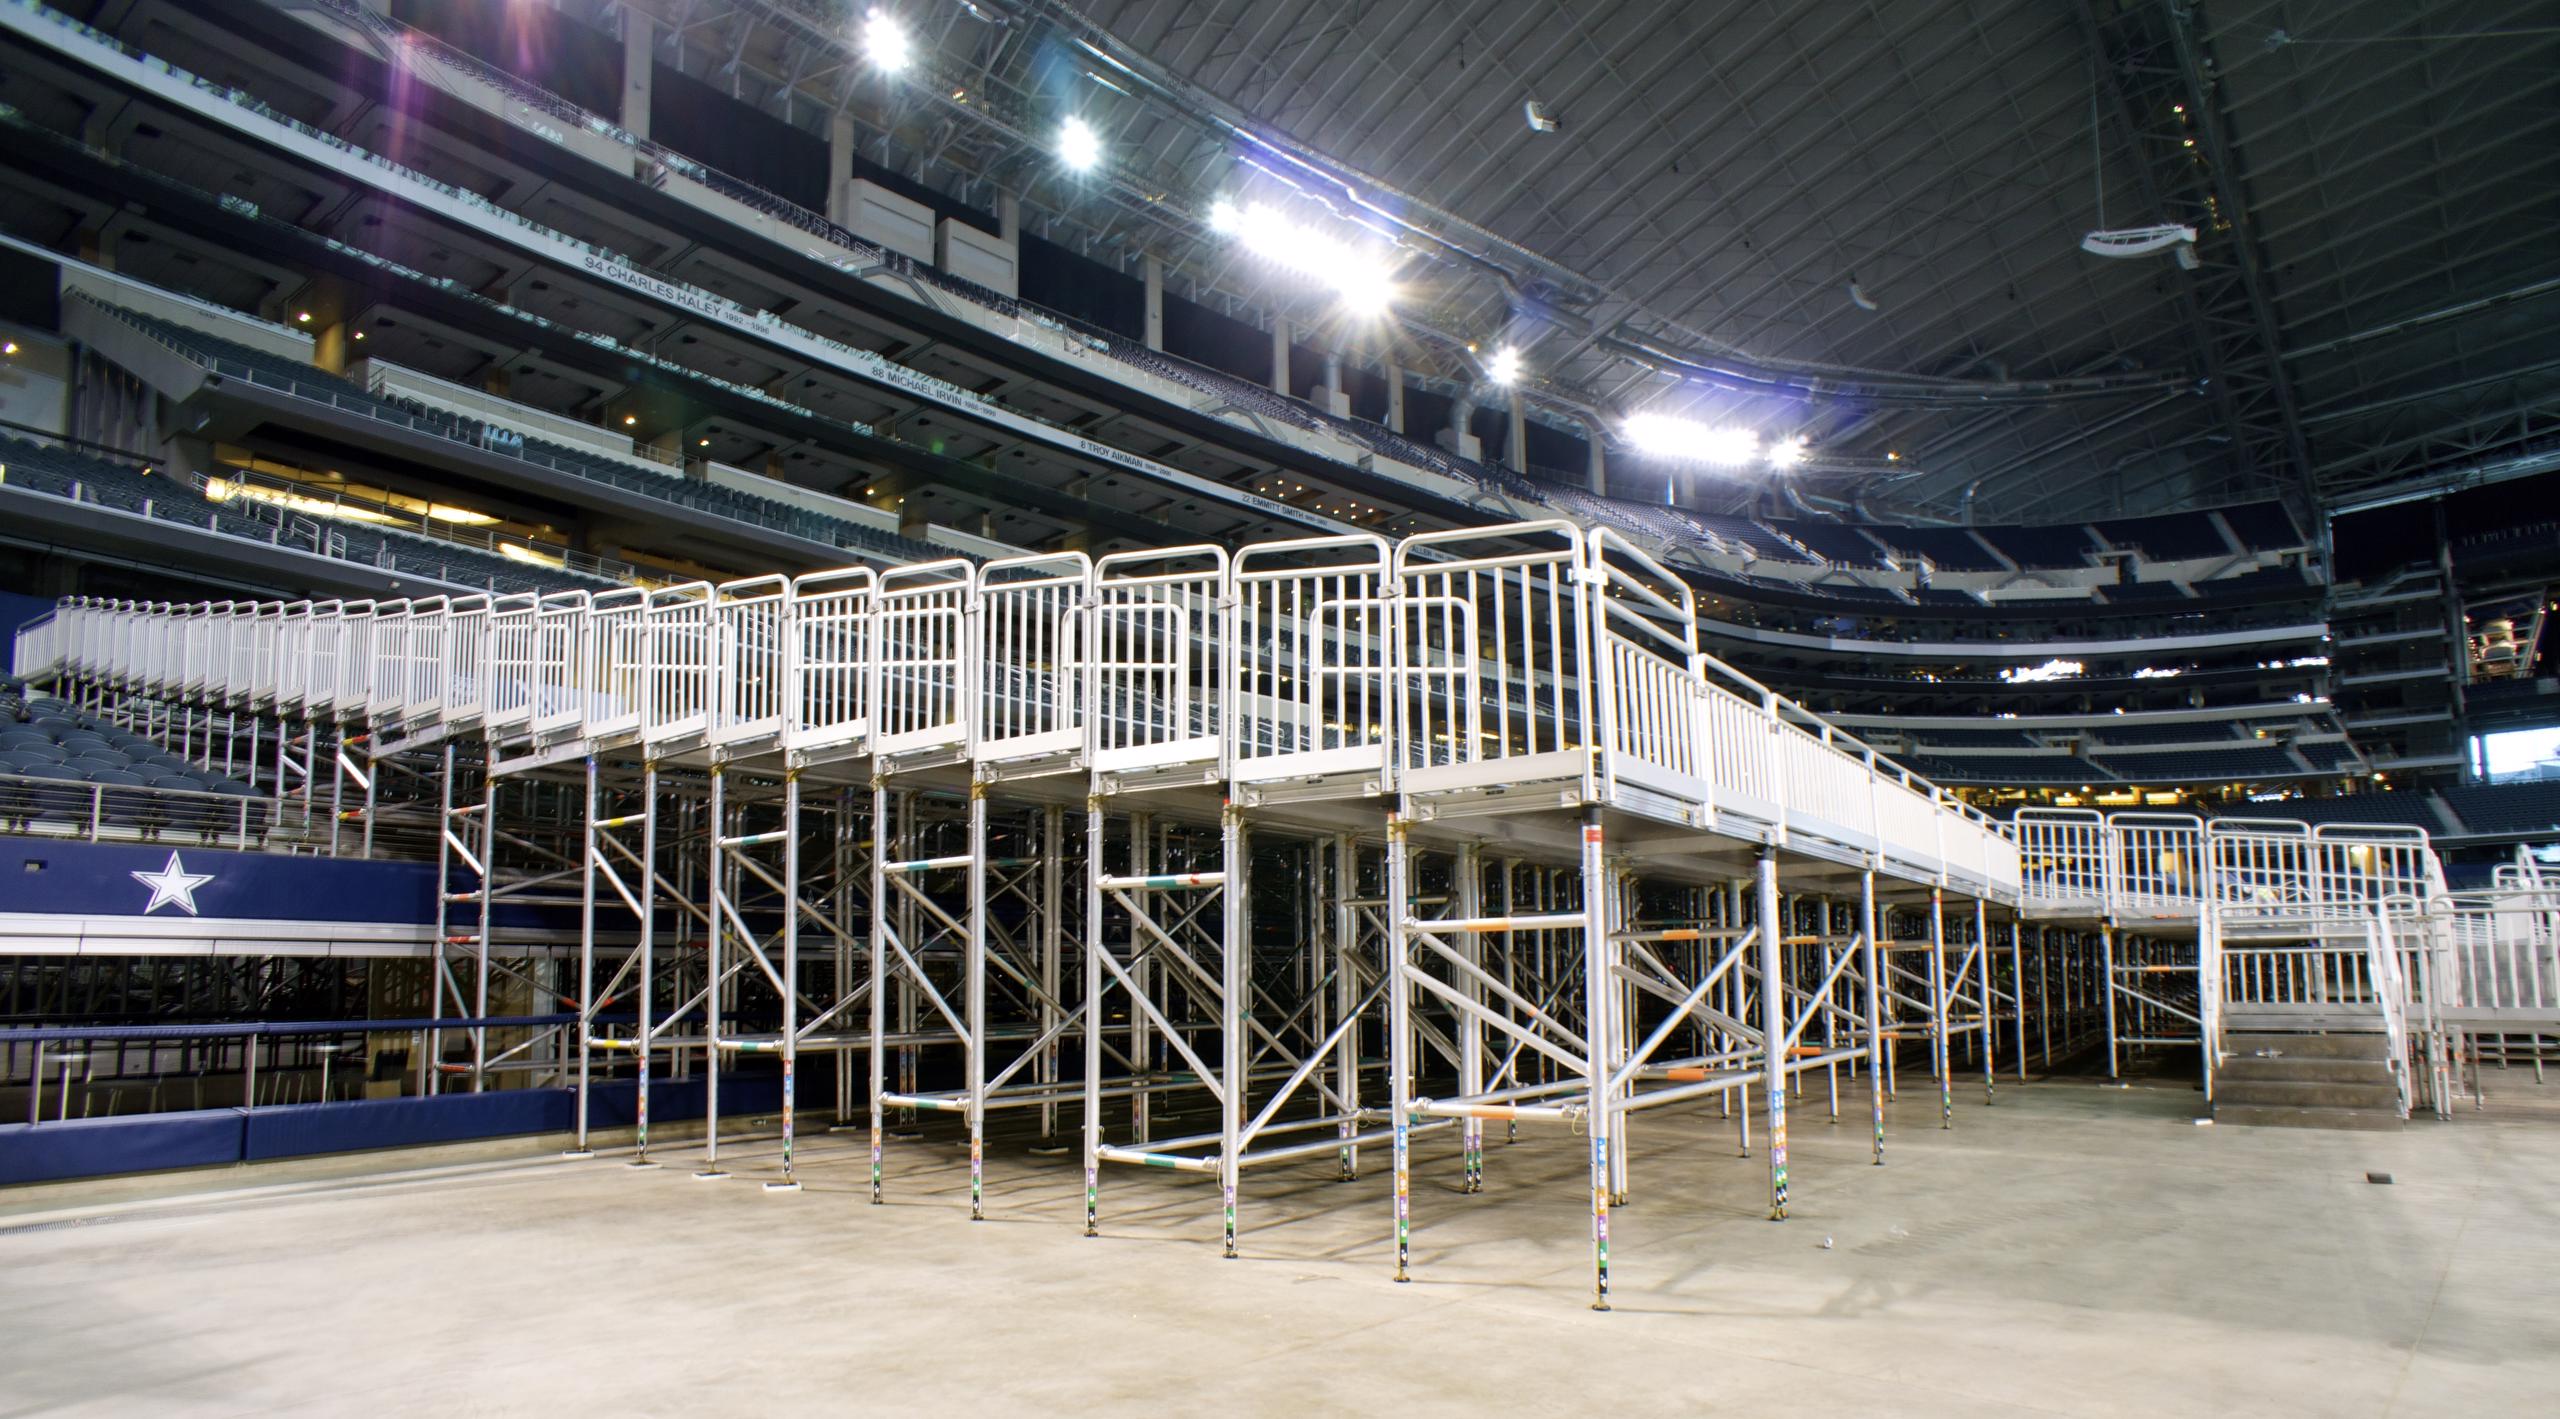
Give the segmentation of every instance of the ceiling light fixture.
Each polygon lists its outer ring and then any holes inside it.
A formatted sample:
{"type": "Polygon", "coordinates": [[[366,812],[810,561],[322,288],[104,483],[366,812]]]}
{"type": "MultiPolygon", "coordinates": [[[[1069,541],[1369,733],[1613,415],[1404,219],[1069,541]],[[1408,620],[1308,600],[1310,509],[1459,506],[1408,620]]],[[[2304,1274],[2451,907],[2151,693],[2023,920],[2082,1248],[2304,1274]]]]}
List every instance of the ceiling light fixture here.
{"type": "Polygon", "coordinates": [[[1486,364],[1487,377],[1496,384],[1508,386],[1519,382],[1523,373],[1521,356],[1515,348],[1506,345],[1497,349],[1486,364]]]}
{"type": "Polygon", "coordinates": [[[1088,171],[1098,165],[1102,156],[1101,139],[1081,117],[1069,117],[1061,127],[1057,141],[1057,152],[1062,162],[1070,169],[1079,172],[1088,171]]]}
{"type": "Polygon", "coordinates": [[[1398,296],[1389,259],[1381,253],[1366,250],[1327,231],[1293,221],[1282,211],[1257,201],[1243,205],[1221,198],[1210,211],[1210,226],[1261,259],[1311,277],[1333,288],[1350,309],[1364,315],[1384,314],[1398,296]]]}
{"type": "Polygon", "coordinates": [[[893,74],[904,70],[911,62],[911,43],[905,30],[893,14],[875,8],[869,14],[863,29],[863,48],[867,58],[881,71],[893,74]]]}
{"type": "Polygon", "coordinates": [[[1640,414],[1629,417],[1623,425],[1623,434],[1640,453],[1668,460],[1724,466],[1740,466],[1751,462],[1760,453],[1760,438],[1754,430],[1709,425],[1695,420],[1656,414],[1640,414]]]}

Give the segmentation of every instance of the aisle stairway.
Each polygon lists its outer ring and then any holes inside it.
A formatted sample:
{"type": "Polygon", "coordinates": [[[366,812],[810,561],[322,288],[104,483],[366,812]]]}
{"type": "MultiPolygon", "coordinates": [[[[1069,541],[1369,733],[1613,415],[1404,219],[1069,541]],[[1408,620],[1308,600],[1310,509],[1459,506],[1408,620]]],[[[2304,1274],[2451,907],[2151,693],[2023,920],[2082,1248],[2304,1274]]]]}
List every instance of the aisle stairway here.
{"type": "Polygon", "coordinates": [[[2317,1034],[2292,1032],[2236,1032],[2225,1035],[2225,1053],[2215,1091],[2217,1121],[2224,1124],[2337,1129],[2390,1130],[2401,1127],[2387,1035],[2379,1030],[2346,1029],[2317,1034]]]}

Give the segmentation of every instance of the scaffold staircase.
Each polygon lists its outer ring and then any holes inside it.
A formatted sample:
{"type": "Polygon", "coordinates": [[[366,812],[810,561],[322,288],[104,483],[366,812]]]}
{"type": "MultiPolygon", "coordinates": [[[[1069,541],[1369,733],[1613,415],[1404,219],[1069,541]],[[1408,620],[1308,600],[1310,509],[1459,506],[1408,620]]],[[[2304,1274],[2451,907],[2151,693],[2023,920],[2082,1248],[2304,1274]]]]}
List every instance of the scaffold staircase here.
{"type": "Polygon", "coordinates": [[[2244,1029],[2226,1034],[2215,1116],[2220,1124],[2335,1129],[2396,1130],[2402,1126],[2401,1090],[2390,1038],[2377,1008],[2367,1028],[2338,1027],[2315,1033],[2244,1029]]]}

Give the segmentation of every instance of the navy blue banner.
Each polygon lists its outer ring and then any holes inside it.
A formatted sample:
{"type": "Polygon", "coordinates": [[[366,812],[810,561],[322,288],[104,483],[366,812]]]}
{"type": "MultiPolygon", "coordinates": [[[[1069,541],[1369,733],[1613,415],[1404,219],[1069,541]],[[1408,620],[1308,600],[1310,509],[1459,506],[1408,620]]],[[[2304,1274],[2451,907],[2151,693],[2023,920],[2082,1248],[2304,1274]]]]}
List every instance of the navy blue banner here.
{"type": "Polygon", "coordinates": [[[431,863],[355,860],[230,851],[171,844],[144,845],[98,844],[26,838],[0,838],[0,911],[104,917],[121,916],[182,920],[188,917],[315,922],[425,924],[435,920],[435,870],[431,863]]]}

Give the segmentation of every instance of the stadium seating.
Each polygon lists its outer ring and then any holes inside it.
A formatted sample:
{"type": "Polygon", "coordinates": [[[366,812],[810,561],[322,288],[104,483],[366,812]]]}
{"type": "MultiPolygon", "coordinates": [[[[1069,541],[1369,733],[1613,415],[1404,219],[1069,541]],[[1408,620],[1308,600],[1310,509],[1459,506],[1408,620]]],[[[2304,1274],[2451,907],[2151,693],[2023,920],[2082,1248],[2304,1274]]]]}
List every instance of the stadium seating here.
{"type": "Polygon", "coordinates": [[[1926,728],[1911,730],[1911,737],[1921,751],[1939,747],[1978,748],[2027,748],[2033,746],[2024,731],[2000,729],[1967,729],[1926,728]]]}
{"type": "Polygon", "coordinates": [[[491,424],[411,398],[377,395],[351,380],[177,323],[117,307],[103,307],[209,369],[260,384],[308,395],[461,443],[732,520],[769,528],[895,562],[932,560],[953,555],[945,549],[779,501],[683,477],[672,470],[660,475],[569,445],[533,437],[491,438],[491,424]]]}
{"type": "Polygon", "coordinates": [[[2275,502],[2261,502],[2222,508],[2220,514],[2244,547],[2253,551],[2278,552],[2301,547],[2305,540],[2282,504],[2275,502]]]}
{"type": "Polygon", "coordinates": [[[32,692],[13,678],[0,681],[0,828],[21,832],[85,832],[92,827],[152,838],[170,832],[214,833],[266,827],[265,804],[236,805],[222,800],[259,798],[259,791],[216,770],[200,768],[155,741],[81,711],[64,701],[32,692]]]}
{"type": "Polygon", "coordinates": [[[2303,776],[2306,770],[2281,748],[2261,745],[2240,748],[2151,752],[2136,754],[2104,753],[2099,760],[2115,775],[2133,782],[2161,784],[2219,780],[2240,781],[2303,776]]]}
{"type": "Polygon", "coordinates": [[[2170,581],[2137,581],[2102,587],[2101,594],[2108,603],[2121,604],[2184,602],[2191,598],[2180,584],[2170,581]]]}
{"type": "Polygon", "coordinates": [[[1921,758],[1916,765],[1926,777],[1950,782],[2009,783],[2043,785],[2075,785],[2116,781],[2117,775],[2088,760],[2068,754],[1988,754],[1941,758],[1921,758]]]}
{"type": "Polygon", "coordinates": [[[387,570],[503,593],[609,585],[601,579],[512,560],[443,541],[371,525],[293,517],[264,519],[211,500],[174,477],[23,439],[0,437],[0,462],[6,485],[129,512],[271,546],[282,546],[387,570]]]}
{"type": "Polygon", "coordinates": [[[2444,789],[2440,797],[2472,833],[2497,835],[2560,832],[2560,780],[2545,780],[2493,785],[2473,785],[2444,789]]]}
{"type": "Polygon", "coordinates": [[[2359,766],[2360,761],[2352,745],[2339,740],[2296,743],[2295,749],[2316,768],[2324,770],[2353,769],[2359,766]]]}
{"type": "Polygon", "coordinates": [[[2182,560],[2233,556],[2235,551],[2209,517],[2195,512],[2112,520],[2094,524],[2098,532],[2114,547],[2135,549],[2154,560],[2182,560]]]}
{"type": "Polygon", "coordinates": [[[2560,684],[2548,676],[2532,679],[2483,680],[2471,683],[2465,689],[2466,702],[2474,712],[2492,709],[2511,709],[2540,697],[2560,694],[2560,684]]]}
{"type": "Polygon", "coordinates": [[[2234,736],[2235,726],[2227,722],[2192,722],[2173,724],[2128,724],[2102,723],[2093,730],[2093,736],[2105,746],[2140,745],[2170,745],[2228,743],[2234,736]]]}
{"type": "Polygon", "coordinates": [[[1773,529],[1750,519],[1683,510],[1683,516],[1724,541],[1748,545],[1760,558],[1782,562],[1811,565],[1817,560],[1789,542],[1773,529]]]}
{"type": "Polygon", "coordinates": [[[2468,533],[2457,537],[2452,550],[2456,565],[2468,572],[2489,573],[2548,565],[2560,552],[2560,520],[2539,520],[2523,525],[2468,533]]]}
{"type": "Polygon", "coordinates": [[[1974,533],[2024,569],[2074,569],[2088,566],[2096,545],[2087,528],[2080,525],[2052,526],[1989,526],[1973,528],[1974,533]]]}
{"type": "Polygon", "coordinates": [[[2002,562],[1965,528],[1878,526],[1871,529],[1871,534],[1891,547],[1907,561],[1914,557],[1923,557],[1940,570],[1975,571],[1998,571],[2004,569],[2002,562]]]}
{"type": "Polygon", "coordinates": [[[1888,553],[1854,526],[1797,520],[1770,524],[1776,529],[1832,565],[1840,567],[1878,569],[1888,566],[1888,553]]]}
{"type": "Polygon", "coordinates": [[[2216,601],[2279,599],[2287,595],[2308,595],[2317,593],[2320,588],[2306,579],[2299,569],[2287,565],[2263,568],[2238,575],[2193,583],[2193,591],[2201,598],[2216,601]]]}
{"type": "Polygon", "coordinates": [[[2249,812],[2227,810],[2215,816],[2269,816],[2321,824],[2398,824],[2422,828],[2435,835],[2445,832],[2445,822],[2435,810],[2433,797],[2422,793],[2359,793],[2331,798],[2289,798],[2276,803],[2247,805],[2249,812]]]}

